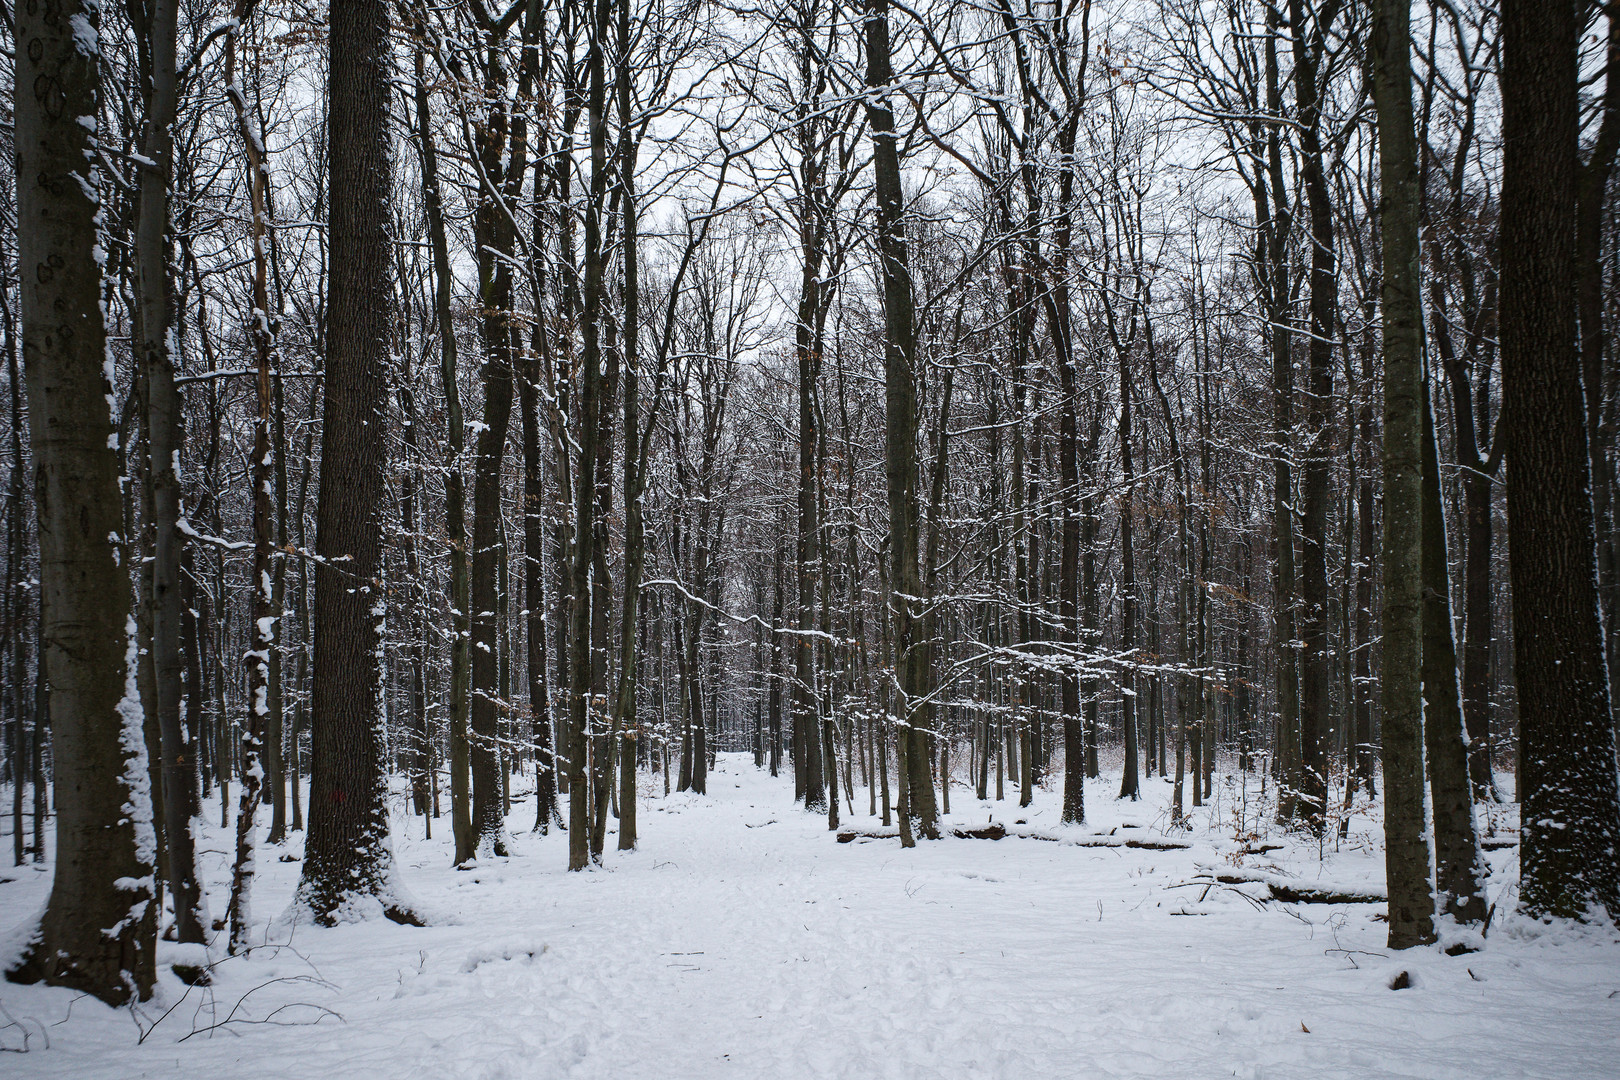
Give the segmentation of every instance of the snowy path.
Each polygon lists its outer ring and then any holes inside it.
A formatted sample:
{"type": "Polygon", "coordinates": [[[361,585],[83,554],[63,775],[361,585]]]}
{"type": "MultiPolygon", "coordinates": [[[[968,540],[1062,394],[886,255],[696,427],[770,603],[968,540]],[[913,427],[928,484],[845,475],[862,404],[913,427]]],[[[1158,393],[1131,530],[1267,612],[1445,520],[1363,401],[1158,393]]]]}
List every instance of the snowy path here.
{"type": "MultiPolygon", "coordinates": [[[[565,874],[565,838],[518,836],[516,857],[462,873],[449,869],[445,843],[421,840],[421,821],[403,823],[395,845],[407,885],[437,922],[425,930],[382,924],[295,930],[290,946],[223,963],[213,995],[218,1020],[251,991],[236,1015],[291,1025],[238,1024],[180,1039],[211,1022],[195,990],[136,1047],[132,1019],[55,990],[0,985],[0,1006],[34,1032],[29,1054],[0,1056],[0,1076],[102,1078],[554,1078],[849,1078],[1239,1077],[1620,1078],[1620,945],[1596,937],[1547,939],[1499,929],[1483,955],[1386,958],[1376,906],[1255,906],[1232,889],[1174,888],[1237,845],[1206,827],[1185,852],[1075,847],[1030,840],[947,840],[903,852],[894,840],[835,845],[822,820],[792,809],[790,781],[769,781],[739,757],[723,761],[708,798],[651,799],[642,812],[643,850],[625,857],[610,850],[606,872],[565,874]],[[1392,973],[1414,970],[1415,989],[1389,991],[1392,973]]],[[[1333,854],[1320,872],[1315,847],[1244,862],[1337,881],[1381,879],[1380,855],[1367,845],[1333,854]]],[[[1116,804],[1106,778],[1089,790],[1090,831],[1156,821],[1169,790],[1154,780],[1143,804],[1116,804]]],[[[955,790],[955,821],[1016,820],[1054,829],[1058,803],[1046,792],[1024,813],[1013,803],[979,804],[955,790]]],[[[44,900],[47,875],[5,869],[0,887],[0,933],[44,900]]],[[[266,919],[286,905],[298,865],[268,861],[256,910],[266,919]]],[[[222,911],[225,868],[219,851],[210,854],[213,907],[222,911]]],[[[0,1030],[0,1046],[20,1045],[16,1027],[0,1030]]],[[[526,827],[531,811],[516,804],[511,822],[526,827]]],[[[184,988],[169,978],[163,989],[171,1005],[184,988]]]]}

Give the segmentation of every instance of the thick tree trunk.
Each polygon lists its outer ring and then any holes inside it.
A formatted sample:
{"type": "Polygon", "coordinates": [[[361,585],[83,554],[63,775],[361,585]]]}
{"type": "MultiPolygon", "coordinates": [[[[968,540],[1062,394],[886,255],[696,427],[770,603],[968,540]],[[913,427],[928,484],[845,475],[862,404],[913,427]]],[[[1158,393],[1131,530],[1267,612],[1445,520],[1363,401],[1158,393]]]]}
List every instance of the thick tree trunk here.
{"type": "MultiPolygon", "coordinates": [[[[499,722],[508,700],[500,678],[501,592],[498,579],[506,548],[501,541],[502,510],[501,485],[513,399],[513,357],[516,341],[511,320],[513,298],[512,259],[518,236],[507,204],[520,192],[527,166],[527,124],[522,108],[508,117],[503,27],[484,25],[487,47],[485,95],[491,112],[476,131],[482,179],[475,215],[483,355],[484,415],[475,446],[470,597],[470,753],[474,855],[506,855],[499,722]]],[[[524,49],[516,100],[525,102],[531,95],[537,57],[534,48],[524,49]]],[[[525,22],[524,44],[532,46],[538,23],[533,18],[525,22]]]]}
{"type": "Polygon", "coordinates": [[[873,142],[879,253],[883,288],[886,407],[885,434],[894,653],[900,698],[896,705],[902,723],[898,737],[904,839],[910,847],[912,825],[928,839],[938,839],[939,831],[930,764],[928,732],[922,726],[926,714],[921,704],[931,690],[925,643],[918,640],[918,606],[923,591],[918,565],[916,342],[913,300],[903,217],[903,193],[893,115],[887,99],[892,83],[887,0],[866,0],[864,16],[866,55],[867,116],[873,142]]]}
{"type": "Polygon", "coordinates": [[[78,1],[18,7],[14,100],[18,177],[18,255],[22,273],[21,311],[38,518],[42,674],[49,680],[57,820],[57,862],[49,899],[32,943],[6,977],[70,987],[115,1005],[150,997],[155,977],[154,831],[136,676],[137,650],[125,556],[138,548],[123,547],[117,446],[109,408],[98,235],[99,192],[90,168],[97,132],[79,119],[99,116],[100,93],[95,13],[78,1]]]}
{"type": "Polygon", "coordinates": [[[394,921],[419,921],[396,893],[386,798],[381,661],[382,504],[387,456],[387,366],[393,296],[388,232],[390,191],[388,101],[391,74],[387,5],[379,0],[354,0],[331,9],[329,86],[330,262],[320,483],[317,517],[310,813],[302,877],[294,903],[324,925],[375,904],[394,921]]]}
{"type": "Polygon", "coordinates": [[[1502,197],[1501,340],[1515,658],[1521,732],[1522,870],[1521,905],[1530,915],[1584,918],[1595,904],[1620,919],[1620,801],[1617,797],[1614,734],[1596,586],[1594,521],[1573,280],[1577,280],[1576,209],[1579,114],[1577,64],[1580,19],[1573,0],[1552,3],[1506,0],[1502,8],[1504,161],[1502,197]]]}
{"type": "MultiPolygon", "coordinates": [[[[1374,465],[1377,449],[1371,388],[1372,360],[1370,353],[1363,359],[1362,373],[1367,385],[1358,418],[1360,485],[1356,500],[1358,524],[1358,557],[1356,569],[1354,632],[1356,641],[1353,678],[1354,726],[1350,736],[1354,749],[1354,780],[1364,786],[1369,797],[1376,796],[1374,775],[1377,750],[1373,740],[1372,617],[1375,555],[1377,542],[1374,520],[1374,465]]],[[[1342,826],[1349,826],[1347,817],[1342,826]]]]}
{"type": "MultiPolygon", "coordinates": [[[[818,437],[816,426],[815,387],[821,364],[813,326],[819,301],[821,252],[819,238],[812,235],[804,243],[801,295],[795,332],[799,403],[796,576],[796,630],[794,637],[794,676],[790,703],[796,784],[808,812],[825,812],[827,804],[816,704],[817,674],[815,669],[814,606],[818,544],[815,453],[818,437]]],[[[814,233],[815,225],[807,221],[800,226],[814,233]]]]}

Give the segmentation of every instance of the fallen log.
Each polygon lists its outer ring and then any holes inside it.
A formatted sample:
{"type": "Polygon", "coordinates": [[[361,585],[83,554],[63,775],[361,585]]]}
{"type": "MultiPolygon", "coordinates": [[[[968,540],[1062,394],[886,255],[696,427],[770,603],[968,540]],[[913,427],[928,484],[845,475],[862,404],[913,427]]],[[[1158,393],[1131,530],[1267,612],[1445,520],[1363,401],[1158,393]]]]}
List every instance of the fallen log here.
{"type": "MultiPolygon", "coordinates": [[[[1128,848],[1150,850],[1185,850],[1192,846],[1189,842],[1171,839],[1120,837],[1109,834],[1096,834],[1076,836],[1020,829],[1010,830],[997,821],[984,826],[973,828],[952,828],[948,835],[962,839],[979,839],[998,840],[1008,837],[1052,842],[1067,846],[1106,848],[1128,848]]],[[[844,829],[836,834],[837,843],[898,838],[898,830],[868,830],[844,829]]]]}
{"type": "Polygon", "coordinates": [[[1387,902],[1387,891],[1376,886],[1367,885],[1355,886],[1322,882],[1309,882],[1263,871],[1199,866],[1199,872],[1221,884],[1259,884],[1267,887],[1273,899],[1290,903],[1357,904],[1383,904],[1387,902]]]}
{"type": "MultiPolygon", "coordinates": [[[[998,840],[1008,835],[1006,828],[999,823],[992,823],[986,826],[968,829],[954,828],[949,831],[949,835],[964,839],[981,839],[998,840]]],[[[859,840],[899,839],[899,830],[891,829],[868,830],[844,829],[838,832],[836,838],[838,843],[849,843],[859,840]]]]}

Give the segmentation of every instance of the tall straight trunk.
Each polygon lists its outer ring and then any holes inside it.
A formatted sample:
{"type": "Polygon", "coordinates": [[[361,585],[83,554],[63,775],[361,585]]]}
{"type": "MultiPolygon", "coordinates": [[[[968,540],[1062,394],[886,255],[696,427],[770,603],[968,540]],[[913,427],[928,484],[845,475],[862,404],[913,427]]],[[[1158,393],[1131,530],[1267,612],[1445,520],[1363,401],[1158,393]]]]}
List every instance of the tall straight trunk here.
{"type": "Polygon", "coordinates": [[[98,248],[99,189],[90,168],[97,131],[79,120],[99,116],[100,92],[96,11],[75,0],[17,8],[14,102],[18,189],[18,265],[52,270],[21,275],[21,312],[38,519],[42,675],[49,681],[57,821],[57,861],[49,899],[26,951],[6,973],[10,980],[68,986],[114,1005],[150,997],[155,977],[154,857],[156,853],[136,675],[137,650],[129,587],[123,552],[118,445],[110,413],[98,248]]]}
{"type": "MultiPolygon", "coordinates": [[[[266,732],[266,770],[271,806],[271,823],[266,839],[271,844],[285,843],[287,827],[286,765],[284,753],[285,683],[284,670],[287,636],[286,574],[287,558],[279,557],[274,560],[271,590],[275,632],[269,667],[268,725],[266,732]]],[[[287,522],[287,483],[285,409],[285,381],[278,370],[275,374],[272,434],[276,546],[284,550],[289,542],[287,522]]],[[[408,475],[405,484],[405,502],[414,506],[411,479],[408,475]]],[[[406,537],[414,536],[414,525],[406,524],[406,537]]],[[[415,573],[408,571],[410,581],[418,580],[415,573]]]]}
{"type": "Polygon", "coordinates": [[[866,55],[867,116],[873,143],[879,255],[883,288],[885,397],[885,462],[888,497],[893,636],[900,700],[896,703],[902,722],[897,750],[902,779],[902,842],[914,845],[913,827],[932,840],[939,832],[930,764],[928,732],[920,726],[924,721],[923,701],[931,691],[926,644],[916,639],[922,584],[918,567],[916,351],[913,298],[903,217],[903,193],[893,114],[888,101],[892,83],[887,0],[866,0],[864,15],[866,55]]]}
{"type": "MultiPolygon", "coordinates": [[[[1147,367],[1150,383],[1161,408],[1169,443],[1170,465],[1179,503],[1177,515],[1177,584],[1175,596],[1175,621],[1177,625],[1177,658],[1185,666],[1192,652],[1190,623],[1196,607],[1193,557],[1189,520],[1192,509],[1192,491],[1169,397],[1163,387],[1156,360],[1150,353],[1147,367]]],[[[1175,775],[1172,799],[1173,821],[1183,821],[1188,715],[1191,709],[1187,687],[1189,676],[1182,674],[1175,679],[1175,701],[1177,718],[1175,775]]],[[[1201,732],[1194,730],[1194,765],[1193,806],[1203,805],[1198,764],[1202,750],[1201,732]]],[[[1202,682],[1200,678],[1198,712],[1202,716],[1202,682]]]]}
{"type": "MultiPolygon", "coordinates": [[[[299,558],[296,600],[298,653],[297,674],[298,695],[289,737],[290,753],[291,828],[296,831],[304,828],[301,780],[303,761],[300,744],[301,734],[308,729],[312,649],[308,560],[299,558]]],[[[304,462],[293,516],[296,526],[296,542],[299,551],[307,551],[306,518],[309,485],[313,472],[313,423],[307,424],[300,461],[304,462]]],[[[310,415],[312,420],[320,396],[312,390],[310,394],[310,415]]]]}
{"type": "Polygon", "coordinates": [[[815,387],[820,365],[813,324],[819,301],[821,255],[819,237],[804,242],[804,258],[795,349],[798,368],[798,456],[796,578],[796,633],[794,637],[794,676],[790,704],[796,783],[807,811],[822,812],[828,808],[817,716],[817,673],[815,669],[814,606],[819,530],[817,519],[816,450],[818,435],[816,424],[815,387]]]}
{"type": "Polygon", "coordinates": [[[150,659],[153,671],[153,696],[161,747],[161,794],[166,876],[173,895],[177,936],[182,943],[203,943],[207,919],[203,894],[197,877],[193,821],[198,808],[197,776],[186,713],[195,703],[186,697],[182,674],[181,633],[184,614],[181,581],[180,484],[177,461],[184,442],[183,416],[174,379],[173,318],[168,198],[173,168],[173,127],[177,105],[176,63],[177,9],[174,0],[131,5],[147,46],[142,51],[146,116],[142,131],[135,247],[138,340],[136,346],[146,401],[147,494],[152,512],[153,544],[147,619],[151,628],[150,659]]]}
{"type": "Polygon", "coordinates": [[[784,613],[784,553],[781,546],[777,544],[773,564],[773,592],[771,624],[771,677],[768,702],[769,729],[770,733],[769,766],[770,775],[775,778],[781,770],[783,735],[782,729],[784,666],[784,652],[781,629],[784,613]]]}
{"type": "MultiPolygon", "coordinates": [[[[549,331],[543,324],[534,328],[529,349],[523,353],[517,381],[523,460],[524,573],[526,667],[535,765],[535,831],[545,835],[560,820],[557,799],[558,752],[553,736],[548,666],[545,572],[545,493],[542,472],[539,405],[542,366],[551,363],[549,331]]],[[[534,173],[536,190],[544,190],[544,161],[537,161],[534,173]]],[[[541,246],[544,215],[536,215],[536,249],[541,246]]],[[[539,276],[544,270],[543,259],[537,258],[532,272],[539,276]]],[[[536,295],[545,296],[544,282],[536,282],[536,295]]]]}
{"type": "MultiPolygon", "coordinates": [[[[271,563],[274,545],[273,524],[272,375],[275,346],[269,315],[268,272],[269,241],[268,190],[262,140],[237,79],[240,21],[227,37],[226,80],[249,168],[250,236],[253,245],[250,335],[254,348],[255,406],[251,471],[253,539],[250,647],[246,654],[248,705],[241,732],[242,782],[236,827],[235,855],[227,916],[230,926],[230,950],[233,954],[248,948],[252,918],[250,901],[256,864],[256,812],[262,797],[264,740],[271,727],[271,651],[276,647],[277,625],[271,563]]],[[[245,8],[238,6],[238,19],[246,16],[245,8]]]]}
{"type": "MultiPolygon", "coordinates": [[[[935,421],[935,443],[931,470],[923,545],[924,549],[923,598],[928,610],[922,620],[922,638],[927,654],[926,663],[936,679],[938,667],[938,611],[933,602],[937,595],[942,527],[948,471],[949,426],[956,370],[954,366],[945,368],[941,374],[940,405],[935,421]]],[[[926,707],[927,730],[938,733],[942,813],[949,813],[948,735],[941,731],[937,719],[937,706],[931,700],[926,707]]],[[[836,828],[836,773],[835,769],[830,779],[833,811],[829,826],[836,828]]],[[[833,755],[828,751],[829,768],[833,766],[833,755]]],[[[824,620],[823,630],[830,630],[830,625],[824,620]]]]}
{"type": "MultiPolygon", "coordinates": [[[[519,192],[527,167],[526,119],[521,108],[508,117],[504,33],[500,27],[484,25],[487,47],[485,94],[491,105],[489,115],[476,131],[482,179],[475,214],[483,360],[484,415],[475,444],[470,595],[470,751],[474,855],[506,855],[498,728],[504,698],[500,684],[500,593],[497,576],[505,553],[500,538],[502,512],[501,483],[514,392],[513,377],[514,330],[511,318],[513,298],[512,259],[517,237],[506,203],[519,192]]],[[[532,90],[535,49],[525,49],[519,75],[518,101],[526,101],[532,90]]],[[[525,26],[524,45],[528,44],[531,21],[525,26]]]]}
{"type": "Polygon", "coordinates": [[[1422,550],[1423,326],[1420,291],[1418,170],[1411,98],[1410,0],[1377,0],[1372,37],[1375,103],[1378,123],[1382,210],[1384,401],[1383,465],[1384,475],[1382,699],[1389,946],[1397,950],[1434,941],[1435,934],[1425,813],[1422,683],[1422,550]]]}
{"type": "Polygon", "coordinates": [[[1278,121],[1267,125],[1265,181],[1255,203],[1265,245],[1268,333],[1272,363],[1272,405],[1271,452],[1274,456],[1272,494],[1273,537],[1272,568],[1273,637],[1276,651],[1277,763],[1279,778],[1278,818],[1290,823],[1298,814],[1299,764],[1299,677],[1297,652],[1294,647],[1296,586],[1292,480],[1293,375],[1292,336],[1289,311],[1292,296],[1288,242],[1292,216],[1286,188],[1279,125],[1283,110],[1276,42],[1280,31],[1280,13],[1276,5],[1267,5],[1264,53],[1267,113],[1278,121]]]}
{"type": "MultiPolygon", "coordinates": [[[[1240,773],[1247,774],[1253,767],[1254,744],[1252,690],[1254,682],[1249,650],[1251,621],[1248,606],[1244,605],[1240,610],[1232,674],[1233,690],[1233,719],[1237,732],[1239,751],[1238,769],[1240,773]]],[[[1241,597],[1252,596],[1251,553],[1247,537],[1237,540],[1234,561],[1241,575],[1239,590],[1241,597]]],[[[1243,775],[1239,780],[1247,785],[1247,776],[1243,775]]]]}
{"type": "MultiPolygon", "coordinates": [[[[686,628],[692,623],[689,600],[683,602],[672,618],[677,670],[677,692],[681,725],[681,735],[677,781],[677,791],[690,790],[692,786],[694,729],[701,717],[701,694],[696,685],[696,662],[687,644],[696,632],[688,633],[686,628]]],[[[801,748],[794,746],[793,753],[802,753],[801,748]]]]}
{"type": "Polygon", "coordinates": [[[1330,663],[1327,649],[1328,599],[1326,559],[1329,488],[1334,428],[1332,423],[1333,359],[1337,296],[1334,215],[1321,138],[1322,87],[1318,86],[1318,71],[1325,43],[1340,6],[1339,0],[1318,2],[1308,35],[1305,22],[1306,0],[1290,0],[1302,180],[1307,202],[1311,240],[1308,363],[1305,424],[1307,443],[1303,473],[1300,586],[1302,603],[1299,629],[1300,715],[1300,794],[1307,825],[1319,835],[1325,821],[1327,772],[1325,742],[1331,726],[1330,663]]]}
{"type": "Polygon", "coordinates": [[[1583,918],[1595,904],[1620,919],[1620,799],[1617,795],[1614,733],[1595,574],[1595,531],[1575,303],[1569,283],[1577,278],[1578,37],[1581,22],[1573,0],[1545,4],[1506,0],[1502,9],[1503,164],[1500,310],[1511,576],[1513,591],[1514,654],[1521,726],[1522,908],[1533,916],[1583,918]]]}
{"type": "Polygon", "coordinates": [[[470,603],[463,464],[466,431],[458,383],[459,366],[452,306],[453,271],[450,264],[423,49],[420,45],[415,52],[415,83],[416,141],[421,153],[423,198],[433,256],[436,318],[440,347],[441,386],[446,404],[445,512],[450,573],[451,656],[448,694],[452,831],[455,843],[454,861],[458,865],[474,857],[476,846],[472,824],[469,784],[470,603]]]}
{"type": "Polygon", "coordinates": [[[1358,414],[1359,467],[1360,479],[1356,501],[1359,555],[1356,568],[1355,592],[1354,722],[1352,737],[1354,749],[1354,780],[1364,786],[1370,798],[1376,795],[1374,778],[1376,753],[1373,736],[1372,632],[1371,628],[1376,540],[1374,517],[1374,461],[1378,450],[1373,418],[1372,383],[1372,357],[1370,351],[1363,359],[1362,373],[1367,387],[1358,414]]]}
{"type": "Polygon", "coordinates": [[[1607,663],[1611,708],[1620,700],[1620,556],[1615,537],[1614,497],[1615,426],[1612,416],[1606,417],[1605,357],[1604,236],[1610,181],[1620,147],[1620,12],[1605,7],[1608,29],[1605,84],[1600,128],[1585,162],[1579,167],[1577,197],[1576,264],[1581,363],[1593,509],[1597,543],[1597,572],[1600,610],[1607,628],[1607,663]]]}
{"type": "Polygon", "coordinates": [[[574,496],[575,500],[571,574],[570,644],[569,870],[582,870],[590,863],[590,809],[587,770],[588,739],[591,716],[598,706],[593,678],[591,571],[595,560],[598,446],[601,411],[601,330],[605,252],[601,218],[606,208],[607,176],[605,128],[605,58],[608,0],[590,0],[587,64],[590,177],[584,215],[585,221],[579,409],[580,417],[574,496]]]}
{"type": "MultiPolygon", "coordinates": [[[[1203,748],[1201,780],[1203,796],[1207,803],[1213,796],[1213,783],[1220,730],[1220,702],[1216,689],[1222,677],[1216,673],[1217,634],[1211,586],[1215,579],[1211,535],[1211,513],[1205,508],[1199,515],[1199,550],[1200,572],[1198,632],[1199,636],[1199,666],[1205,672],[1201,682],[1202,732],[1203,748]]],[[[1210,357],[1209,318],[1206,303],[1200,315],[1203,358],[1202,375],[1194,386],[1196,417],[1199,438],[1200,484],[1207,500],[1218,490],[1211,450],[1211,411],[1210,396],[1214,378],[1210,357]]],[[[1146,330],[1150,356],[1154,355],[1151,318],[1149,314],[1146,330]]]]}
{"type": "MultiPolygon", "coordinates": [[[[607,559],[610,540],[608,530],[613,498],[612,467],[614,452],[614,427],[620,355],[615,322],[610,316],[602,322],[602,355],[604,363],[599,398],[599,417],[596,448],[597,456],[591,586],[593,591],[591,627],[592,656],[591,665],[592,684],[598,707],[592,718],[590,762],[591,766],[591,818],[590,851],[593,861],[600,862],[605,845],[607,820],[614,788],[613,779],[615,747],[612,732],[613,715],[608,695],[609,661],[612,654],[609,624],[612,603],[613,583],[607,559]]],[[[610,204],[604,203],[604,215],[611,212],[610,204]]]]}
{"type": "MultiPolygon", "coordinates": [[[[1086,516],[1081,489],[1079,419],[1079,389],[1070,321],[1067,252],[1071,237],[1075,134],[1079,119],[1079,102],[1073,103],[1059,134],[1060,169],[1058,218],[1054,237],[1056,252],[1056,281],[1050,301],[1053,345],[1059,367],[1061,395],[1058,448],[1061,519],[1060,525],[1058,599],[1061,641],[1070,650],[1059,678],[1060,711],[1062,718],[1065,762],[1062,821],[1084,822],[1084,782],[1087,775],[1096,777],[1096,708],[1082,715],[1080,678],[1078,670],[1081,622],[1079,606],[1082,534],[1086,516]]],[[[1137,768],[1133,726],[1126,712],[1126,761],[1121,794],[1134,797],[1137,768]]],[[[1121,540],[1128,546],[1128,524],[1121,540]]],[[[1086,446],[1088,462],[1095,446],[1086,446]]],[[[1128,441],[1128,421],[1121,443],[1128,441]]]]}
{"type": "Polygon", "coordinates": [[[629,5],[621,3],[618,14],[618,65],[616,75],[620,159],[619,174],[622,223],[623,316],[622,320],[624,452],[623,490],[625,521],[624,595],[620,629],[619,683],[615,701],[614,731],[618,740],[619,774],[619,850],[634,850],[637,844],[636,775],[640,728],[637,705],[640,616],[639,599],[645,560],[645,531],[642,501],[647,453],[653,425],[643,435],[640,408],[638,205],[634,180],[638,144],[632,133],[632,69],[629,5]]]}
{"type": "MultiPolygon", "coordinates": [[[[1490,442],[1489,353],[1475,359],[1480,375],[1477,387],[1469,372],[1468,359],[1455,351],[1449,326],[1436,326],[1433,338],[1451,390],[1455,450],[1461,476],[1463,536],[1463,600],[1464,634],[1462,673],[1462,696],[1473,797],[1476,801],[1496,800],[1490,726],[1491,700],[1490,654],[1493,638],[1493,608],[1492,583],[1494,479],[1499,470],[1504,441],[1498,438],[1487,459],[1480,454],[1481,444],[1490,442]]],[[[1432,285],[1437,309],[1443,299],[1438,281],[1432,285]]],[[[1455,213],[1460,216],[1461,193],[1454,194],[1455,213]]]]}
{"type": "MultiPolygon", "coordinates": [[[[1422,564],[1423,596],[1421,677],[1423,686],[1423,719],[1433,830],[1438,916],[1458,928],[1481,929],[1487,916],[1485,891],[1489,870],[1479,843],[1470,783],[1450,600],[1450,579],[1434,420],[1426,377],[1423,386],[1422,564]]],[[[1477,946],[1478,940],[1460,939],[1448,943],[1454,951],[1477,946]]]]}
{"type": "Polygon", "coordinates": [[[10,447],[12,462],[8,493],[6,596],[6,613],[10,634],[7,652],[10,670],[8,704],[10,716],[10,762],[13,791],[12,818],[15,866],[23,866],[25,859],[24,794],[29,775],[26,768],[32,689],[28,675],[29,606],[21,572],[26,547],[28,506],[24,470],[22,398],[25,392],[18,364],[13,315],[7,298],[0,297],[5,319],[4,345],[9,388],[10,447]]]}
{"type": "MultiPolygon", "coordinates": [[[[432,759],[426,700],[427,606],[419,594],[425,591],[416,541],[419,526],[418,423],[410,348],[400,350],[401,375],[398,394],[403,423],[407,463],[401,474],[401,544],[404,556],[405,584],[400,601],[405,613],[407,637],[412,642],[402,660],[408,672],[406,727],[408,741],[403,756],[411,793],[411,811],[423,817],[427,838],[431,838],[430,798],[432,759]]],[[[281,532],[285,543],[285,506],[283,502],[281,532]]]]}
{"type": "MultiPolygon", "coordinates": [[[[1137,608],[1133,529],[1134,521],[1134,464],[1132,458],[1132,395],[1128,348],[1119,351],[1119,371],[1121,402],[1118,434],[1120,446],[1122,498],[1119,527],[1121,560],[1120,599],[1121,609],[1120,652],[1127,656],[1127,664],[1133,663],[1129,655],[1135,647],[1137,608]]],[[[1128,665],[1120,674],[1121,692],[1121,723],[1124,740],[1124,770],[1119,798],[1139,799],[1139,776],[1135,687],[1131,670],[1128,665]]]]}
{"type": "Polygon", "coordinates": [[[375,905],[395,921],[419,922],[395,890],[387,808],[381,672],[382,573],[382,504],[387,463],[387,367],[393,295],[388,234],[390,188],[388,102],[391,79],[387,5],[379,0],[357,0],[332,7],[329,38],[328,155],[330,178],[328,303],[320,482],[317,510],[310,814],[302,876],[294,903],[325,925],[360,907],[375,905]]]}
{"type": "MultiPolygon", "coordinates": [[[[837,830],[839,818],[837,739],[838,722],[834,714],[834,668],[832,624],[833,592],[831,557],[825,557],[820,560],[819,589],[820,593],[818,650],[820,654],[818,668],[822,674],[818,703],[819,718],[818,741],[821,750],[829,830],[837,830]]],[[[830,556],[832,545],[827,494],[827,484],[818,482],[818,520],[821,524],[818,547],[830,556]]],[[[826,439],[819,439],[817,459],[818,478],[826,476],[826,439]]],[[[717,686],[719,671],[719,648],[712,655],[712,668],[717,686]]],[[[925,583],[932,589],[931,577],[925,577],[925,583]]],[[[713,598],[718,602],[719,594],[717,587],[713,598]]]]}

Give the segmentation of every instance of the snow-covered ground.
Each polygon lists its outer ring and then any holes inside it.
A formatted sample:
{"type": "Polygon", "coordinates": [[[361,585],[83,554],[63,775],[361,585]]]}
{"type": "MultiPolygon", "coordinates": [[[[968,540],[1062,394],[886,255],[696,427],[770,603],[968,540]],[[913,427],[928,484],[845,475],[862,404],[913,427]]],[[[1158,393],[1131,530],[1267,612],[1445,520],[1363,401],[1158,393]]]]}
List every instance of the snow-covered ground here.
{"type": "MultiPolygon", "coordinates": [[[[378,922],[327,929],[277,926],[299,868],[264,851],[255,907],[266,946],[218,964],[210,990],[189,989],[165,974],[158,1001],[120,1012],[63,990],[0,984],[0,1048],[0,1076],[124,1080],[136,1078],[614,1078],[981,1078],[1246,1077],[1581,1078],[1620,1078],[1620,945],[1613,934],[1533,927],[1499,914],[1484,952],[1451,958],[1432,950],[1389,956],[1380,906],[1268,903],[1264,885],[1212,885],[1206,868],[1243,868],[1374,890],[1383,882],[1376,822],[1358,814],[1347,842],[1240,854],[1285,839],[1263,826],[1263,805],[1228,779],[1179,850],[1083,846],[1026,838],[941,840],[905,852],[894,839],[835,843],[823,819],[794,809],[790,778],[769,779],[745,756],[723,755],[707,796],[652,797],[642,805],[640,852],[609,852],[602,871],[565,873],[566,836],[532,837],[530,802],[514,803],[515,856],[467,870],[450,869],[447,819],[426,842],[420,819],[396,819],[395,848],[406,885],[434,922],[425,930],[378,922]],[[1411,989],[1388,988],[1399,971],[1411,972],[1411,989]]],[[[1155,778],[1140,803],[1116,802],[1117,776],[1088,785],[1087,827],[1061,830],[1058,791],[1042,791],[1027,810],[953,790],[951,825],[1003,822],[1013,831],[1162,839],[1170,787],[1155,778]]],[[[0,934],[11,930],[45,901],[49,873],[0,867],[0,934]]],[[[203,842],[212,911],[224,911],[226,836],[213,829],[203,842]]],[[[1511,910],[1514,851],[1493,850],[1492,902],[1511,910]]],[[[873,830],[859,786],[853,826],[873,830]]]]}

